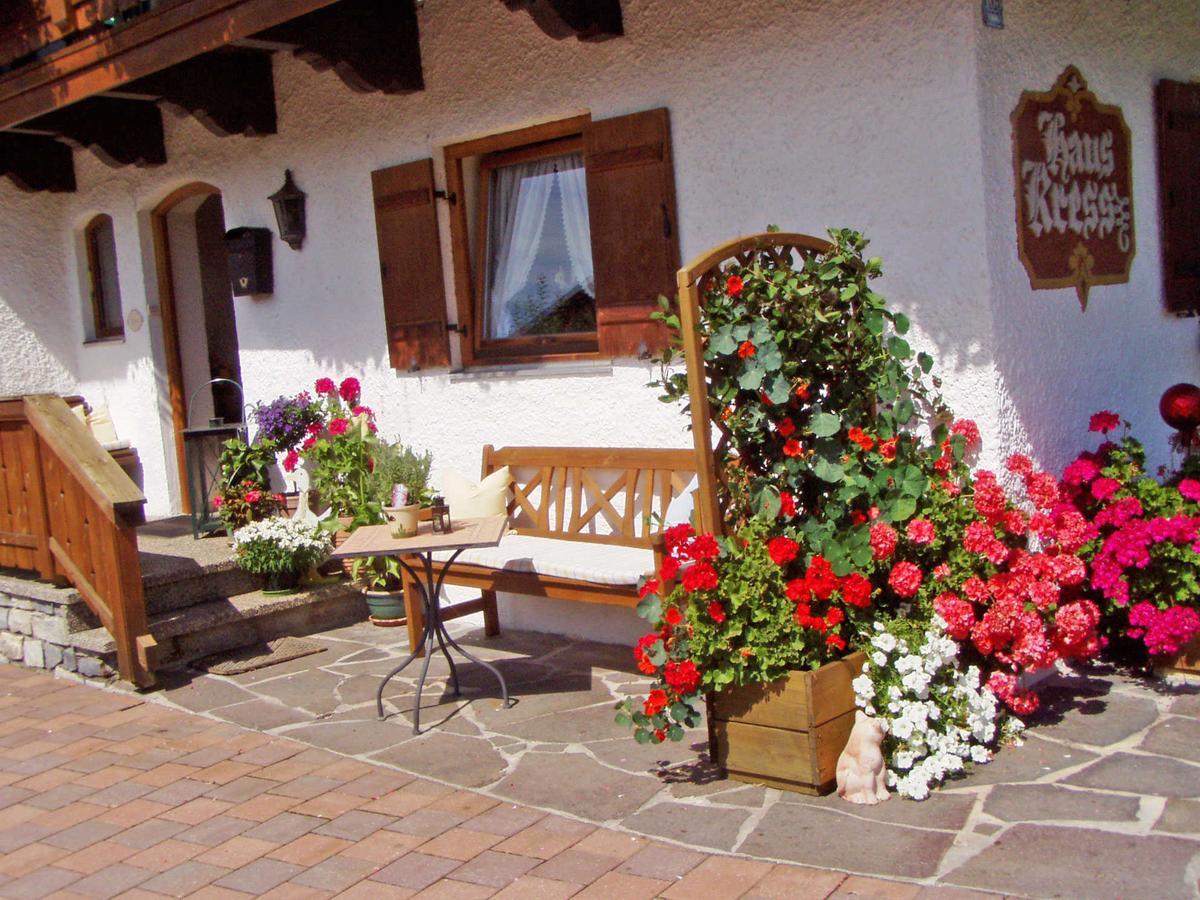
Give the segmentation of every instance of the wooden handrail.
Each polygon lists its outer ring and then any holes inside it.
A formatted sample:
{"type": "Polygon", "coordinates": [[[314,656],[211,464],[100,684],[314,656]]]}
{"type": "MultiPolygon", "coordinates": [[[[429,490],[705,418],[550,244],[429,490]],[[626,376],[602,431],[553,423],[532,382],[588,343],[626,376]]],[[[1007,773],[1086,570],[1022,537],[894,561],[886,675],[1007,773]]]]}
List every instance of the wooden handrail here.
{"type": "Polygon", "coordinates": [[[115,639],[120,677],[141,687],[153,684],[157,645],[148,631],[135,527],[144,522],[145,497],[75,415],[63,398],[51,395],[32,395],[21,398],[0,398],[0,564],[36,572],[47,580],[70,581],[115,639]]]}
{"type": "Polygon", "coordinates": [[[25,413],[28,420],[48,447],[71,472],[82,487],[113,524],[134,528],[145,523],[144,508],[146,498],[124,471],[99,444],[62,398],[51,395],[32,395],[25,398],[25,413]]]}

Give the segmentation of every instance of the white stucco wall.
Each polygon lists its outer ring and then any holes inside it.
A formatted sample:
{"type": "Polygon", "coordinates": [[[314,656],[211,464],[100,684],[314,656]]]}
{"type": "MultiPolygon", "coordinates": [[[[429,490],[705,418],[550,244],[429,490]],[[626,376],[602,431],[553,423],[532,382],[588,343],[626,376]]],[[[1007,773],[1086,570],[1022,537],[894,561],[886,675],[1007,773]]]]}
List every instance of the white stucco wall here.
{"type": "MultiPolygon", "coordinates": [[[[251,402],[306,388],[319,375],[358,376],[385,432],[434,451],[436,465],[476,471],[481,444],[688,445],[682,417],[646,388],[650,366],[633,361],[539,377],[393,373],[387,362],[370,182],[371,170],[432,155],[442,184],[442,145],[589,110],[595,119],[661,106],[670,108],[682,253],[685,260],[717,243],[770,224],[820,235],[828,225],[861,228],[886,264],[880,290],[914,320],[915,343],[935,353],[949,402],[984,429],[988,464],[1025,445],[1056,466],[1081,444],[1087,413],[1102,406],[1119,407],[1152,443],[1165,437],[1153,409],[1159,392],[1175,380],[1198,380],[1195,324],[1161,314],[1151,100],[1153,78],[1200,75],[1200,24],[1195,0],[1095,4],[1086,0],[1007,0],[1005,30],[984,29],[975,0],[842,0],[833,15],[828,4],[790,0],[623,0],[625,37],[595,44],[549,40],[528,17],[491,0],[429,0],[419,12],[426,90],[407,96],[360,95],[284,53],[274,56],[279,134],[261,138],[215,137],[190,117],[167,113],[168,164],[153,169],[110,169],[88,152],[75,153],[79,193],[64,196],[24,195],[0,181],[0,338],[38,357],[33,367],[0,359],[0,377],[74,386],[111,409],[119,432],[141,450],[152,515],[176,509],[148,211],[172,190],[195,180],[220,188],[227,226],[275,226],[267,196],[280,186],[285,166],[308,195],[308,235],[301,253],[274,242],[275,295],[234,301],[244,383],[251,402]],[[1068,291],[1032,292],[1016,255],[1008,117],[1023,88],[1046,89],[1068,62],[1078,65],[1102,99],[1121,105],[1134,136],[1134,185],[1138,252],[1129,286],[1095,288],[1086,316],[1068,291]],[[114,219],[125,309],[146,313],[148,326],[121,343],[83,346],[73,227],[100,210],[114,219]]],[[[441,219],[449,307],[454,315],[448,227],[441,219]]]]}
{"type": "Polygon", "coordinates": [[[1100,409],[1113,409],[1129,420],[1148,450],[1152,466],[1168,462],[1167,429],[1156,411],[1163,390],[1176,382],[1200,383],[1200,345],[1196,319],[1179,319],[1165,313],[1163,303],[1153,92],[1157,79],[1187,80],[1200,78],[1200,5],[1193,0],[1163,0],[1159,2],[1097,3],[1090,0],[1006,0],[1004,30],[979,29],[978,40],[983,163],[985,172],[987,245],[1002,440],[1017,447],[1026,442],[1043,462],[1058,471],[1078,450],[1095,446],[1086,429],[1089,415],[1100,409]],[[1131,132],[1136,251],[1128,284],[1092,287],[1086,312],[1082,312],[1073,289],[1033,291],[1018,257],[1009,116],[1024,90],[1049,90],[1067,64],[1075,64],[1101,102],[1120,106],[1131,132]]]}

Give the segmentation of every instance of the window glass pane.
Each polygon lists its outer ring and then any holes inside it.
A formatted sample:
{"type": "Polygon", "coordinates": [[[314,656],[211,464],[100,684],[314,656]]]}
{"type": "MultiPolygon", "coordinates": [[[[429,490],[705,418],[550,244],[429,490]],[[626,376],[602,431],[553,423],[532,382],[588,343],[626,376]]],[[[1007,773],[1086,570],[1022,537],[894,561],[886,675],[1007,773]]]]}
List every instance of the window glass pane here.
{"type": "Polygon", "coordinates": [[[93,224],[89,231],[95,268],[92,276],[99,282],[92,286],[97,303],[97,324],[98,336],[123,331],[121,300],[117,269],[114,231],[111,219],[106,215],[93,224]]]}
{"type": "Polygon", "coordinates": [[[596,325],[594,283],[583,154],[573,153],[500,167],[491,172],[488,195],[484,319],[483,337],[493,340],[535,335],[595,332],[596,325]]]}

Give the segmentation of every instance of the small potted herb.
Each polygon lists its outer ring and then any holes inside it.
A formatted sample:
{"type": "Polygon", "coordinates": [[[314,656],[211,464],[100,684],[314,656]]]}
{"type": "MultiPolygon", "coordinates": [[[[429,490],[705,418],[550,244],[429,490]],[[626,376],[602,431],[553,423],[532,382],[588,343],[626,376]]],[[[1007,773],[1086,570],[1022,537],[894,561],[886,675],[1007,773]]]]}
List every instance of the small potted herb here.
{"type": "Polygon", "coordinates": [[[294,593],[298,588],[300,575],[326,558],[332,548],[329,535],[313,524],[291,519],[275,517],[252,522],[234,532],[233,537],[236,561],[243,570],[265,576],[265,591],[272,593],[294,593]]]}

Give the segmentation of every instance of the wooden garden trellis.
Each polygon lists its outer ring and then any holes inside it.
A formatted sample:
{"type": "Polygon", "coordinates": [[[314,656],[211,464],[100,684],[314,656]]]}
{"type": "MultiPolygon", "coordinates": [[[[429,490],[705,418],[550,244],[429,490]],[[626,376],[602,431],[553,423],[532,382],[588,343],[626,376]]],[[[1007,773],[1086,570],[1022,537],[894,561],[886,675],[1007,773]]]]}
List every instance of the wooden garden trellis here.
{"type": "Polygon", "coordinates": [[[714,411],[709,401],[707,369],[704,356],[705,344],[698,330],[704,296],[711,288],[722,266],[731,262],[749,266],[757,257],[777,265],[828,253],[834,248],[827,240],[798,233],[764,232],[737,238],[699,255],[677,273],[678,298],[682,340],[686,365],[690,411],[698,475],[698,496],[696,506],[696,527],[702,532],[722,533],[729,493],[725,475],[728,467],[736,461],[728,432],[720,418],[720,411],[714,411]],[[721,435],[714,446],[713,427],[721,435]]]}

